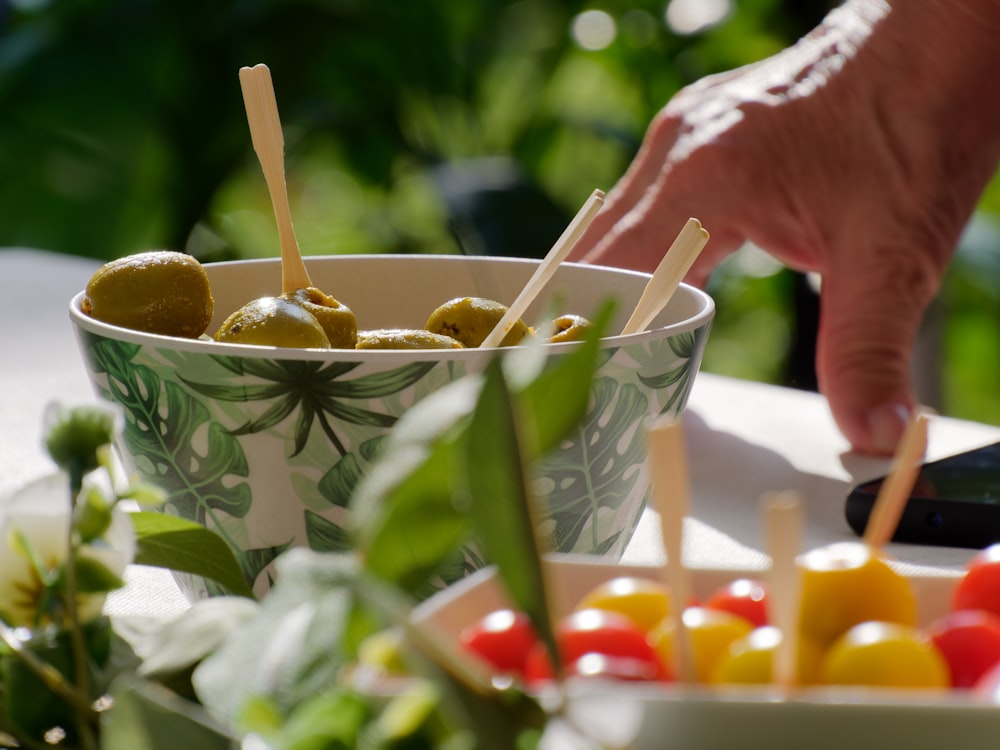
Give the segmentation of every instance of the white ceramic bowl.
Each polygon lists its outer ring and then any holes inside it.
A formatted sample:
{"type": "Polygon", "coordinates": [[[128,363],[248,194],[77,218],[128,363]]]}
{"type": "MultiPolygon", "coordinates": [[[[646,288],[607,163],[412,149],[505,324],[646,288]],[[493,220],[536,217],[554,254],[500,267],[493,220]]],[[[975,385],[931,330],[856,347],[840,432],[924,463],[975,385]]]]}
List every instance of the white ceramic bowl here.
{"type": "MultiPolygon", "coordinates": [[[[448,382],[482,367],[496,350],[313,350],[234,345],[153,335],[104,324],[80,312],[82,292],[71,300],[70,315],[96,393],[123,406],[128,420],[120,448],[126,462],[169,493],[168,511],[217,529],[239,554],[247,576],[260,592],[269,586],[264,570],[281,551],[296,544],[319,550],[341,549],[345,543],[342,528],[350,493],[380,442],[407,408],[448,382]]],[[[664,412],[681,415],[699,366],[715,309],[712,300],[702,292],[683,284],[647,332],[603,339],[606,356],[593,386],[593,406],[575,438],[546,460],[541,488],[560,551],[601,554],[617,560],[631,537],[647,499],[642,425],[647,418],[664,412]]],[[[539,261],[488,257],[371,255],[312,257],[305,260],[314,284],[354,310],[360,328],[421,328],[434,308],[455,297],[480,296],[510,304],[535,270],[539,261]]],[[[648,275],[623,270],[565,263],[523,318],[533,325],[548,305],[589,318],[604,299],[615,298],[619,308],[611,330],[620,330],[648,280],[648,275]]],[[[275,260],[206,264],[215,302],[213,332],[230,313],[254,298],[280,291],[280,264],[275,260]]],[[[553,354],[575,344],[553,344],[553,354]]]]}

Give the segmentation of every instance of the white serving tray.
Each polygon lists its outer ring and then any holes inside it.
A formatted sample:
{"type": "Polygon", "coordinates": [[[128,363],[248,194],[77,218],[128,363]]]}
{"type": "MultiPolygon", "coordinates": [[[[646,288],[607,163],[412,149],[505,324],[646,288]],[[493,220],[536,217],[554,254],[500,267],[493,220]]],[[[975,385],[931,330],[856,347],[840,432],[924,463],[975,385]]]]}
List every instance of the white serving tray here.
{"type": "MultiPolygon", "coordinates": [[[[745,687],[705,688],[579,680],[571,688],[575,710],[586,716],[607,715],[632,750],[951,750],[1000,750],[1000,706],[988,706],[957,690],[949,693],[851,688],[810,688],[783,695],[778,689],[745,687]]],[[[509,604],[492,569],[487,567],[419,604],[412,615],[417,622],[430,624],[446,636],[455,638],[462,628],[488,612],[509,604]]],[[[591,558],[556,555],[547,560],[557,616],[568,611],[592,586],[617,575],[657,576],[656,568],[600,563],[591,558]]],[[[927,622],[947,612],[954,576],[912,578],[922,622],[927,622]]],[[[693,569],[691,582],[695,597],[705,597],[718,586],[748,574],[745,570],[693,569]]]]}

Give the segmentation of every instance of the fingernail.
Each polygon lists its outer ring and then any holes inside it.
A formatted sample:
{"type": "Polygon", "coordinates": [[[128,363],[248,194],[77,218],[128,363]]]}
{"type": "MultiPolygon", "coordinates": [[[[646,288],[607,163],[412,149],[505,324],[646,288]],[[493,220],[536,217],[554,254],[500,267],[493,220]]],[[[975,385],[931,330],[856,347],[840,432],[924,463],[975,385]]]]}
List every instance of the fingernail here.
{"type": "Polygon", "coordinates": [[[872,410],[868,417],[869,432],[872,450],[888,454],[894,453],[905,431],[909,416],[909,409],[902,404],[894,403],[886,403],[872,410]]]}

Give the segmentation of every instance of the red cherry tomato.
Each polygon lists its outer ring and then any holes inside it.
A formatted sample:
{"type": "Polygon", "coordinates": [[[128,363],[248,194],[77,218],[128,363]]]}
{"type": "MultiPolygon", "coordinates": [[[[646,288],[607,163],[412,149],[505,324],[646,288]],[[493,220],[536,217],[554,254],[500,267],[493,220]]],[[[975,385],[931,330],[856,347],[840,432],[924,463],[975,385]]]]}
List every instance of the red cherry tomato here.
{"type": "MultiPolygon", "coordinates": [[[[566,674],[586,674],[586,664],[577,664],[585,655],[597,654],[608,658],[606,676],[611,676],[614,667],[609,660],[619,660],[618,669],[624,670],[628,660],[636,663],[628,665],[627,671],[631,674],[648,674],[647,680],[668,681],[673,678],[656,651],[647,640],[644,632],[627,617],[617,612],[594,609],[583,609],[571,613],[556,626],[556,638],[561,658],[566,668],[566,674]]],[[[544,647],[539,642],[533,648],[525,667],[526,680],[530,684],[551,679],[553,673],[551,663],[544,647]]]]}
{"type": "Polygon", "coordinates": [[[981,610],[966,610],[952,613],[929,625],[926,633],[944,656],[950,669],[952,686],[958,688],[971,688],[994,666],[1000,662],[1000,617],[981,610]]]}
{"type": "Polygon", "coordinates": [[[547,682],[553,679],[553,673],[551,661],[545,645],[539,642],[534,645],[530,651],[525,662],[524,675],[524,679],[529,686],[547,682]]]}
{"type": "Polygon", "coordinates": [[[528,655],[538,639],[529,618],[523,613],[508,609],[503,609],[492,612],[461,631],[459,639],[461,644],[465,649],[481,658],[499,672],[524,676],[528,655]]]}
{"type": "Polygon", "coordinates": [[[737,579],[713,592],[705,601],[703,606],[710,609],[728,612],[748,620],[756,627],[762,627],[768,624],[768,611],[767,587],[762,581],[746,578],[737,579]]]}
{"type": "Polygon", "coordinates": [[[1000,704],[1000,662],[984,674],[980,678],[973,687],[973,694],[977,699],[994,704],[1000,704]]]}
{"type": "Polygon", "coordinates": [[[1000,544],[995,544],[977,553],[969,562],[965,574],[958,582],[953,592],[952,611],[971,610],[983,610],[1000,616],[1000,544]]]}

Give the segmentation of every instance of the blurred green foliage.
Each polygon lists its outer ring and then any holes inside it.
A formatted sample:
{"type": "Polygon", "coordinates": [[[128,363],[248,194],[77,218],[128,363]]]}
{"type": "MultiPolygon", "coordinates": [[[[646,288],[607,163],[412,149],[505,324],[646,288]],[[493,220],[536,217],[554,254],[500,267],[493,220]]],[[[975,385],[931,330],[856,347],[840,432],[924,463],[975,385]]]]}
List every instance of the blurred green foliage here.
{"type": "Polygon", "coordinates": [[[569,33],[574,19],[591,4],[583,0],[255,0],[204,2],[197,0],[8,0],[0,29],[0,201],[0,245],[27,245],[107,259],[150,246],[185,248],[202,257],[270,254],[277,243],[266,192],[250,145],[236,72],[240,66],[266,62],[271,69],[285,131],[289,188],[304,252],[456,250],[434,168],[484,156],[508,157],[524,180],[538,187],[564,213],[573,213],[595,186],[610,187],[627,165],[649,120],[676,89],[699,76],[752,61],[783,47],[817,20],[823,9],[779,0],[743,0],[726,21],[701,34],[679,37],[663,24],[664,0],[612,0],[601,7],[620,24],[616,41],[598,52],[580,48],[569,33]]]}
{"type": "MultiPolygon", "coordinates": [[[[0,246],[36,246],[105,260],[154,246],[184,249],[205,260],[275,255],[278,241],[266,188],[250,142],[237,75],[239,67],[264,62],[271,68],[284,129],[290,201],[302,252],[473,252],[541,256],[594,187],[610,188],[628,165],[651,118],[678,88],[702,76],[772,55],[812,27],[833,3],[820,0],[734,0],[726,18],[694,34],[677,34],[664,23],[666,0],[265,0],[0,0],[0,246]],[[588,50],[573,38],[574,23],[588,10],[602,10],[618,27],[613,42],[588,50]]],[[[750,251],[733,257],[712,279],[719,310],[704,369],[757,380],[809,387],[814,310],[800,278],[750,251]]],[[[942,304],[947,310],[941,409],[953,415],[1000,421],[1000,403],[992,386],[1000,374],[998,295],[978,275],[998,246],[989,218],[1000,214],[1000,187],[984,197],[981,229],[946,281],[942,304]]],[[[716,5],[690,0],[691,8],[716,5]]]]}

